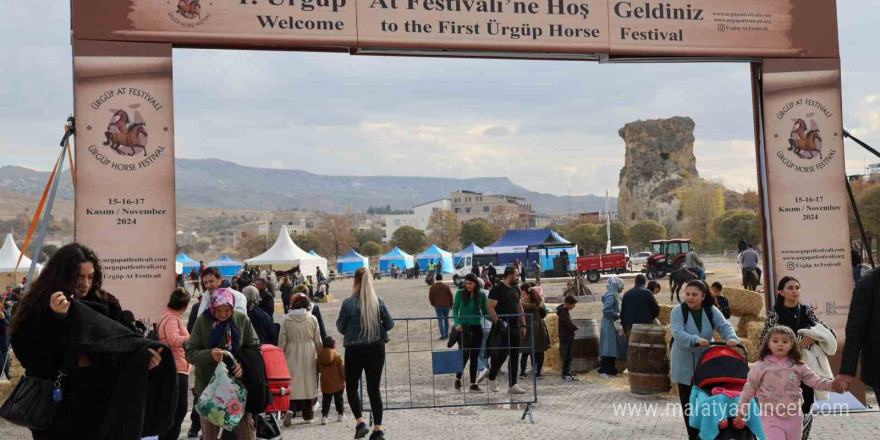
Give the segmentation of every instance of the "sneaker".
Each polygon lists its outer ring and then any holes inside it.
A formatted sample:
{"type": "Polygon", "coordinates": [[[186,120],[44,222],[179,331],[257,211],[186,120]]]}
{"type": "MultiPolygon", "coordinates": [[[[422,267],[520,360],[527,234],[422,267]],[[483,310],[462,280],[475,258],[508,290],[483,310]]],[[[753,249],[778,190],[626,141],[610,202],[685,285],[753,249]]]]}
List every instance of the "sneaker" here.
{"type": "Polygon", "coordinates": [[[462,384],[461,379],[456,379],[454,384],[454,388],[457,390],[460,390],[462,386],[462,384]]]}
{"type": "Polygon", "coordinates": [[[481,388],[476,384],[471,384],[470,388],[469,389],[471,393],[481,393],[483,392],[481,388]]]}
{"type": "Polygon", "coordinates": [[[354,438],[356,439],[360,439],[366,437],[370,432],[369,428],[368,428],[366,424],[367,423],[361,422],[359,423],[358,423],[355,430],[355,434],[354,438]]]}
{"type": "Polygon", "coordinates": [[[601,373],[597,376],[601,379],[608,379],[610,377],[609,375],[604,373],[601,373]]]}
{"type": "Polygon", "coordinates": [[[369,440],[385,440],[384,432],[381,430],[375,430],[377,431],[373,431],[369,438],[369,440]]]}
{"type": "Polygon", "coordinates": [[[499,390],[498,385],[496,380],[491,380],[490,378],[489,382],[489,386],[488,387],[490,392],[496,393],[500,391],[499,390]]]}
{"type": "Polygon", "coordinates": [[[345,417],[344,414],[340,413],[337,417],[337,422],[341,422],[345,421],[345,417]]]}
{"type": "Polygon", "coordinates": [[[327,423],[327,416],[322,416],[321,421],[321,425],[326,425],[327,423]]]}
{"type": "Polygon", "coordinates": [[[526,391],[520,387],[516,384],[512,385],[514,386],[509,387],[509,393],[512,394],[526,394],[526,391]]]}
{"type": "Polygon", "coordinates": [[[198,438],[199,436],[199,431],[201,430],[190,428],[187,433],[187,438],[198,438]]]}
{"type": "Polygon", "coordinates": [[[576,377],[569,375],[571,376],[568,376],[570,381],[578,381],[580,380],[576,377]]]}
{"type": "Polygon", "coordinates": [[[527,376],[532,374],[533,370],[532,368],[529,368],[524,371],[523,372],[522,374],[527,376]]]}
{"type": "Polygon", "coordinates": [[[534,376],[538,379],[542,379],[543,377],[544,376],[540,373],[539,373],[534,376]]]}
{"type": "Polygon", "coordinates": [[[571,376],[563,375],[562,378],[562,380],[567,382],[572,380],[571,376]]]}
{"type": "Polygon", "coordinates": [[[521,373],[519,377],[522,379],[525,379],[529,377],[524,371],[523,373],[521,373]]]}
{"type": "Polygon", "coordinates": [[[283,418],[283,426],[285,427],[289,427],[291,426],[291,422],[293,418],[293,412],[291,411],[287,411],[289,412],[286,412],[283,418]]]}
{"type": "Polygon", "coordinates": [[[478,375],[476,383],[478,384],[483,382],[487,378],[489,373],[489,369],[483,369],[478,375]]]}
{"type": "Polygon", "coordinates": [[[303,422],[305,424],[311,424],[313,421],[313,419],[304,419],[303,422]]]}

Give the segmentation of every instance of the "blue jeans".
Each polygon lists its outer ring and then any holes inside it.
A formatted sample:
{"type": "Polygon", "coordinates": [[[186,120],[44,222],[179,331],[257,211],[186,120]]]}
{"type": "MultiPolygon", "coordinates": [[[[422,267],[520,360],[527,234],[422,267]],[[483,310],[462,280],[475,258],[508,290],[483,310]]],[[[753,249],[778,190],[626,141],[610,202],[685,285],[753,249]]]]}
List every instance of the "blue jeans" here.
{"type": "Polygon", "coordinates": [[[437,315],[439,330],[441,338],[447,338],[449,331],[449,317],[450,307],[440,307],[435,309],[436,315],[437,315]]]}
{"type": "Polygon", "coordinates": [[[487,353],[487,344],[490,332],[490,330],[484,328],[482,342],[478,358],[478,370],[482,371],[483,370],[488,368],[487,353]]]}
{"type": "Polygon", "coordinates": [[[705,280],[705,273],[704,269],[697,267],[691,270],[697,274],[699,280],[705,280]]]}

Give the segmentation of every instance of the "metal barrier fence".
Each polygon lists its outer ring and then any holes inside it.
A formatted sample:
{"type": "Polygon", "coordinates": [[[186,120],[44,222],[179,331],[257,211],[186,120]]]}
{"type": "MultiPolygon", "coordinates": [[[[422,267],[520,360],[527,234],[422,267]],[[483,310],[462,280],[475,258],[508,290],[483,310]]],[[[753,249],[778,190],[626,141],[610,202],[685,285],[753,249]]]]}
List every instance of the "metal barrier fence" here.
{"type": "MultiPolygon", "coordinates": [[[[482,385],[482,394],[469,392],[469,370],[462,365],[468,353],[481,347],[464,347],[464,341],[458,342],[459,349],[447,347],[447,340],[438,339],[439,317],[409,318],[399,318],[389,336],[391,340],[386,345],[386,354],[381,386],[383,411],[510,405],[525,405],[521,420],[527,417],[533,423],[532,405],[537,403],[537,381],[535,363],[535,324],[532,313],[521,314],[495,315],[502,319],[515,322],[525,316],[529,341],[522,341],[518,333],[515,339],[519,341],[516,345],[485,346],[485,366],[489,366],[489,359],[507,353],[504,364],[495,380],[508,380],[511,373],[510,362],[520,362],[520,356],[531,356],[532,370],[525,385],[526,394],[509,394],[506,387],[493,394],[488,388],[488,378],[482,385]],[[460,391],[454,388],[455,373],[462,372],[462,385],[460,391]],[[507,376],[500,374],[501,370],[506,372],[507,376]]],[[[364,391],[365,379],[362,375],[360,385],[360,393],[364,412],[369,412],[372,425],[372,412],[364,391]]],[[[490,337],[484,329],[483,345],[489,343],[490,337]]],[[[453,317],[449,315],[450,333],[454,327],[453,317]]],[[[497,328],[500,324],[493,324],[490,334],[497,328]]],[[[460,318],[483,318],[468,315],[460,318]]]]}

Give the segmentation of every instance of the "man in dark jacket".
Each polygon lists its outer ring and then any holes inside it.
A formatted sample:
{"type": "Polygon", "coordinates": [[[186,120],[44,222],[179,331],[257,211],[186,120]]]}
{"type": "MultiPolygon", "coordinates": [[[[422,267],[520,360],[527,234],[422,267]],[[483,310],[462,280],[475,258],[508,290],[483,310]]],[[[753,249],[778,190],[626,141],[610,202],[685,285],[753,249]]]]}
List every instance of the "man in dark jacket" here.
{"type": "Polygon", "coordinates": [[[255,286],[259,292],[259,307],[271,317],[273,317],[275,310],[275,304],[274,297],[268,287],[268,281],[263,277],[257,279],[255,286]]]}
{"type": "Polygon", "coordinates": [[[573,295],[567,295],[563,301],[565,302],[557,307],[558,327],[558,332],[560,347],[560,357],[562,361],[562,367],[561,369],[562,379],[568,381],[574,381],[579,380],[571,374],[571,365],[573,358],[573,344],[578,327],[573,324],[570,314],[570,310],[574,309],[578,301],[573,295]]]}
{"type": "Polygon", "coordinates": [[[854,289],[849,311],[846,327],[846,338],[839,371],[837,392],[843,392],[856,374],[858,363],[861,358],[862,382],[874,388],[876,394],[880,396],[880,293],[880,273],[876,270],[861,278],[854,289]]]}
{"type": "Polygon", "coordinates": [[[652,324],[659,315],[659,306],[652,292],[645,288],[647,281],[645,274],[638,274],[635,279],[635,287],[626,292],[623,296],[622,301],[620,317],[622,325],[628,338],[631,329],[634,324],[652,324]]]}

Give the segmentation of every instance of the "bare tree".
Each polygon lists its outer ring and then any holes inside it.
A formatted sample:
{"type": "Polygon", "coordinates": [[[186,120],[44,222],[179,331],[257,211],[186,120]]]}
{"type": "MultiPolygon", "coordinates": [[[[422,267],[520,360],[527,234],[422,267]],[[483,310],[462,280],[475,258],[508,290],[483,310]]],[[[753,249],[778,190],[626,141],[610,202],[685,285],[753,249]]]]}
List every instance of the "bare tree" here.
{"type": "Polygon", "coordinates": [[[687,184],[679,189],[678,193],[685,224],[684,230],[698,245],[705,245],[710,241],[713,230],[713,222],[724,213],[725,207],[723,189],[721,185],[699,179],[691,179],[687,184]]]}
{"type": "Polygon", "coordinates": [[[462,225],[455,213],[447,210],[438,210],[432,213],[427,227],[429,232],[428,239],[445,250],[452,251],[456,251],[460,249],[460,239],[462,231],[462,225]]]}
{"type": "Polygon", "coordinates": [[[352,231],[352,222],[350,218],[344,215],[324,214],[320,215],[318,229],[318,235],[322,243],[322,248],[331,253],[335,259],[344,254],[357,243],[352,231]]]}
{"type": "Polygon", "coordinates": [[[526,228],[528,225],[528,216],[521,213],[520,209],[515,204],[506,204],[504,205],[497,205],[493,207],[489,215],[489,222],[499,226],[503,231],[526,228]]]}

